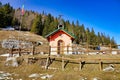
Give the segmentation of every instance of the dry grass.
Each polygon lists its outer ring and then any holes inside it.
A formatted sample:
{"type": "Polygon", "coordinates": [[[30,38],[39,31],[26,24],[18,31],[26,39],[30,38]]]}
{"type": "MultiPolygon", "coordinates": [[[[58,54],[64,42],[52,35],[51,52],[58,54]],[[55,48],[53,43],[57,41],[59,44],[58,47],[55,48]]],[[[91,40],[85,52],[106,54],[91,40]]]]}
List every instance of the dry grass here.
{"type": "Polygon", "coordinates": [[[48,45],[48,43],[47,39],[46,39],[41,36],[37,35],[33,33],[31,33],[27,31],[4,31],[0,30],[0,54],[2,54],[7,53],[6,49],[2,48],[1,43],[4,39],[12,38],[19,39],[25,41],[30,41],[34,42],[38,41],[43,42],[44,45],[48,45]]]}
{"type": "MultiPolygon", "coordinates": [[[[99,70],[99,64],[85,64],[82,69],[83,70],[79,71],[79,64],[75,63],[68,63],[66,66],[64,71],[62,71],[62,65],[61,61],[57,60],[59,61],[53,61],[53,63],[48,67],[53,67],[58,69],[56,70],[47,70],[43,69],[41,65],[41,61],[45,61],[43,62],[47,61],[44,59],[35,63],[36,64],[27,64],[24,60],[22,63],[22,59],[26,57],[25,56],[21,56],[23,57],[18,58],[18,60],[20,63],[21,64],[17,67],[6,66],[5,67],[4,62],[1,62],[2,61],[4,61],[7,59],[4,57],[0,57],[0,64],[0,71],[4,71],[6,72],[18,74],[19,75],[15,76],[13,74],[14,79],[20,79],[20,78],[24,80],[33,80],[27,76],[31,75],[29,74],[36,73],[43,74],[47,73],[50,74],[54,74],[54,76],[49,80],[80,80],[87,78],[86,80],[93,80],[93,78],[97,77],[101,79],[99,80],[120,80],[120,64],[114,64],[115,68],[115,71],[111,72],[104,72],[99,70]]],[[[40,37],[40,36],[27,32],[21,32],[22,33],[18,34],[20,32],[15,31],[0,31],[0,41],[2,41],[2,40],[7,38],[11,35],[17,36],[20,35],[26,35],[28,36],[29,34],[29,39],[32,40],[39,40],[45,42],[46,42],[46,39],[40,37]]],[[[74,55],[70,56],[66,56],[64,57],[75,58],[102,58],[100,59],[105,58],[115,58],[120,59],[120,55],[74,55]]],[[[0,54],[6,53],[6,50],[0,47],[0,54]]],[[[103,67],[109,66],[108,65],[108,64],[104,64],[103,67]]],[[[41,80],[41,78],[37,78],[34,80],[41,80]]],[[[38,57],[40,56],[36,55],[34,55],[38,57]]],[[[26,38],[24,37],[23,37],[24,39],[26,38]]]]}
{"type": "MultiPolygon", "coordinates": [[[[60,65],[62,65],[61,61],[53,61],[53,63],[48,67],[53,67],[58,69],[56,70],[45,70],[45,69],[41,67],[41,65],[40,61],[39,61],[34,64],[27,64],[24,60],[19,67],[16,67],[4,66],[4,64],[2,61],[0,64],[0,71],[7,71],[7,72],[19,74],[18,76],[12,76],[16,79],[20,79],[20,78],[24,80],[31,80],[28,76],[33,73],[45,74],[46,73],[50,74],[54,74],[54,77],[51,78],[51,80],[81,80],[83,78],[87,78],[87,80],[91,80],[95,77],[101,78],[99,79],[102,80],[120,80],[120,64],[114,64],[115,68],[115,71],[111,72],[104,72],[99,70],[99,65],[97,64],[85,64],[82,70],[80,72],[79,69],[79,64],[75,63],[68,63],[66,66],[64,71],[62,71],[62,66],[60,65]]],[[[90,57],[95,58],[100,56],[101,57],[105,57],[120,58],[120,57],[118,57],[119,55],[112,56],[108,55],[95,55],[97,56],[93,55],[90,56],[86,55],[88,56],[84,55],[80,55],[85,57],[87,57],[85,58],[90,57]]],[[[5,60],[5,57],[3,60],[3,56],[1,59],[0,57],[1,61],[5,60]]],[[[21,57],[17,60],[23,60],[21,59],[25,57],[21,57]]],[[[104,67],[108,66],[108,64],[104,64],[104,67]]],[[[37,80],[41,80],[41,78],[37,78],[39,79],[35,79],[37,80]]],[[[44,58],[43,61],[46,61],[44,58]]]]}
{"type": "Polygon", "coordinates": [[[44,43],[48,43],[46,39],[41,36],[31,33],[27,31],[0,31],[0,41],[1,41],[5,39],[12,38],[16,38],[16,39],[20,38],[21,40],[34,41],[40,41],[44,43]]]}

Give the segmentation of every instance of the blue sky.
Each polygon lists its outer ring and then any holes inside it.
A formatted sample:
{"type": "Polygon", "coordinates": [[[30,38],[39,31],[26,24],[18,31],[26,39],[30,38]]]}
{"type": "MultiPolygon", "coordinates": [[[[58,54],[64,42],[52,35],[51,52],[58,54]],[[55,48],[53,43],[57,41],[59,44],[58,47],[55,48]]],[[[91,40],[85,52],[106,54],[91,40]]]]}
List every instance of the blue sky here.
{"type": "Polygon", "coordinates": [[[72,21],[76,22],[78,20],[80,24],[84,24],[86,28],[87,27],[91,28],[93,27],[96,33],[98,32],[102,32],[106,34],[107,35],[108,33],[110,37],[114,37],[115,41],[116,39],[117,44],[120,44],[120,0],[0,0],[3,4],[8,3],[8,2],[15,8],[23,7],[22,6],[23,3],[25,7],[25,10],[33,10],[37,12],[40,12],[45,11],[47,13],[51,13],[53,16],[58,17],[58,15],[63,15],[63,19],[72,21]]]}

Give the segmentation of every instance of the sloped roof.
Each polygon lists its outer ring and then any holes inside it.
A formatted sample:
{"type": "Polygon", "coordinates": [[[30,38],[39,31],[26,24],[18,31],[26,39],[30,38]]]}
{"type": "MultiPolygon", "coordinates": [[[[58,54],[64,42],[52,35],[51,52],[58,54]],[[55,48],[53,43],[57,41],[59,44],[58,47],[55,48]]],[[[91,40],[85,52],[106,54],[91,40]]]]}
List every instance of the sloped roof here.
{"type": "Polygon", "coordinates": [[[45,36],[46,38],[52,35],[60,30],[61,30],[73,38],[75,38],[75,35],[62,28],[58,28],[60,29],[57,29],[45,36]]]}

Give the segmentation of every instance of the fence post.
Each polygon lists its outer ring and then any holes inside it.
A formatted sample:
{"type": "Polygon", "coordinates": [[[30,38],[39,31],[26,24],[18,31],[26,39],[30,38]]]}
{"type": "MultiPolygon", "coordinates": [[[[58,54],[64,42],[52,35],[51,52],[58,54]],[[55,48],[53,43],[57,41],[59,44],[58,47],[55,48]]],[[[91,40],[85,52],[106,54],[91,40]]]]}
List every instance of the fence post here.
{"type": "Polygon", "coordinates": [[[64,57],[62,55],[62,71],[64,71],[64,57]]]}
{"type": "Polygon", "coordinates": [[[88,47],[88,42],[86,47],[87,49],[87,54],[89,54],[88,47]]]}
{"type": "Polygon", "coordinates": [[[45,69],[48,69],[49,57],[48,55],[45,67],[45,69]]]}
{"type": "Polygon", "coordinates": [[[45,69],[48,69],[48,66],[50,58],[51,46],[49,46],[49,51],[48,56],[46,62],[45,69]]]}
{"type": "Polygon", "coordinates": [[[19,56],[21,56],[21,48],[18,49],[19,56]]]}
{"type": "Polygon", "coordinates": [[[110,43],[110,54],[112,54],[112,47],[110,43]]]}
{"type": "Polygon", "coordinates": [[[101,59],[99,59],[99,66],[101,72],[103,67],[101,59]]]}
{"type": "Polygon", "coordinates": [[[11,56],[13,56],[13,48],[11,48],[10,51],[11,56]]]}
{"type": "Polygon", "coordinates": [[[50,56],[51,52],[51,46],[49,46],[49,51],[48,56],[50,56]]]}
{"type": "Polygon", "coordinates": [[[79,65],[79,71],[83,70],[82,69],[82,62],[80,60],[79,65]]]}
{"type": "Polygon", "coordinates": [[[33,43],[32,54],[33,56],[35,52],[35,45],[33,43]]]}
{"type": "Polygon", "coordinates": [[[67,47],[67,54],[69,54],[69,44],[67,47]]]}

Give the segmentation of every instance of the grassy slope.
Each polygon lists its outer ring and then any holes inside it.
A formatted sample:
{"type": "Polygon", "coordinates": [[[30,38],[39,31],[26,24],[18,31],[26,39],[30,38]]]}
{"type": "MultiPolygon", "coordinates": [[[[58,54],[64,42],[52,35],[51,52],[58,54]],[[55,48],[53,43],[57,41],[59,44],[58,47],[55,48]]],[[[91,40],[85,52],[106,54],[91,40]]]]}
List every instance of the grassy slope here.
{"type": "Polygon", "coordinates": [[[19,38],[23,40],[37,41],[42,41],[43,43],[47,41],[46,39],[41,36],[35,34],[25,31],[0,31],[0,41],[5,40],[3,39],[14,38],[18,39],[19,38]]]}
{"type": "MultiPolygon", "coordinates": [[[[32,79],[28,78],[29,75],[33,73],[45,74],[46,73],[50,74],[54,74],[54,77],[50,80],[80,80],[82,78],[87,78],[87,80],[92,80],[92,78],[97,77],[101,79],[99,80],[120,80],[120,64],[114,64],[115,68],[115,71],[111,72],[104,72],[99,70],[99,65],[97,64],[88,64],[84,65],[83,69],[80,72],[79,69],[79,64],[73,63],[68,63],[66,66],[64,71],[62,71],[61,66],[62,68],[61,63],[62,65],[61,61],[53,61],[53,63],[49,66],[52,67],[58,68],[58,70],[46,70],[41,67],[41,61],[39,61],[34,64],[26,64],[26,63],[24,60],[19,67],[12,67],[4,66],[4,62],[3,64],[2,62],[0,64],[0,71],[7,71],[7,72],[19,74],[19,76],[15,76],[13,77],[17,79],[22,78],[24,80],[30,80],[32,79]]],[[[87,56],[89,55],[78,55],[80,56],[88,58],[92,57],[93,58],[100,58],[104,57],[105,58],[109,56],[109,57],[114,58],[120,58],[119,55],[102,55],[104,56],[100,55],[96,55],[98,56],[93,55],[87,56]]],[[[106,68],[104,67],[108,66],[108,64],[104,64],[103,67],[106,68]]],[[[1,59],[2,59],[2,60],[0,61],[3,61],[4,60],[3,59],[4,58],[0,58],[1,59]]],[[[21,58],[25,58],[23,57],[22,57],[18,59],[21,60],[21,58]]],[[[40,78],[36,79],[38,80],[42,79],[40,78]]],[[[42,60],[45,61],[47,60],[42,60]]],[[[67,55],[66,57],[68,57],[67,55]]]]}
{"type": "MultiPolygon", "coordinates": [[[[101,78],[99,79],[102,80],[120,80],[120,64],[114,64],[115,68],[115,71],[111,72],[107,72],[99,71],[99,65],[97,64],[88,64],[84,65],[83,69],[80,72],[79,69],[79,64],[68,63],[65,68],[65,71],[62,71],[61,68],[61,62],[59,61],[53,61],[53,63],[49,66],[52,67],[58,68],[58,70],[46,70],[41,67],[41,62],[38,62],[32,65],[30,64],[26,64],[26,63],[24,60],[19,67],[9,67],[4,65],[4,62],[0,62],[0,71],[7,71],[7,72],[19,74],[18,76],[12,76],[16,79],[20,79],[20,78],[24,80],[31,80],[28,76],[33,73],[38,73],[42,74],[46,73],[51,74],[55,74],[53,78],[50,80],[81,80],[83,78],[87,78],[87,80],[91,80],[95,77],[101,78]]],[[[17,36],[18,35],[23,35],[23,33],[27,35],[33,36],[28,38],[30,39],[33,40],[43,40],[45,42],[46,40],[45,39],[41,37],[28,32],[23,32],[19,34],[18,33],[20,32],[14,31],[0,31],[0,41],[2,41],[2,40],[7,38],[11,35],[17,36]]],[[[80,57],[85,58],[119,58],[120,60],[120,55],[75,55],[73,56],[67,56],[65,57],[78,58],[80,57]]],[[[0,49],[0,53],[4,53],[6,51],[1,48],[0,49]]],[[[0,57],[0,61],[5,61],[6,58],[0,57]]],[[[105,67],[109,64],[104,64],[103,68],[104,67],[105,67]]],[[[36,80],[41,80],[41,78],[37,78],[36,80]]],[[[25,57],[22,57],[18,60],[20,60],[25,57]]],[[[24,37],[21,38],[25,39],[24,37]]]]}
{"type": "MultiPolygon", "coordinates": [[[[31,33],[27,31],[1,31],[0,29],[0,42],[1,42],[5,39],[12,38],[19,39],[25,41],[23,40],[28,41],[34,41],[32,42],[36,41],[34,42],[38,41],[43,42],[44,45],[48,44],[47,40],[41,36],[31,33]]],[[[0,54],[6,53],[5,49],[2,48],[1,43],[0,45],[0,54]]]]}

